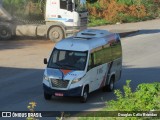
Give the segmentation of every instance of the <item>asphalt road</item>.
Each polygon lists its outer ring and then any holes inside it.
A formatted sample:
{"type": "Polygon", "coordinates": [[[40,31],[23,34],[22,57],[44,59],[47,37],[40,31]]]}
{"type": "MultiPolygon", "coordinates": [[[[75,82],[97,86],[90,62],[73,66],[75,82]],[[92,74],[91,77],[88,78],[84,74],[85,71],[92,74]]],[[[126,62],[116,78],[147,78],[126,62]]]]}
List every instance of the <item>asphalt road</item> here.
{"type": "MultiPolygon", "coordinates": [[[[63,98],[55,97],[50,101],[44,100],[43,96],[42,81],[45,65],[43,65],[43,58],[48,56],[49,53],[54,45],[50,42],[41,40],[36,42],[31,40],[24,40],[22,41],[18,41],[10,42],[7,45],[4,41],[0,41],[0,111],[28,111],[27,105],[28,107],[29,103],[33,101],[37,103],[37,105],[35,108],[36,111],[81,111],[98,110],[104,107],[107,101],[115,99],[115,95],[112,93],[104,93],[100,90],[93,93],[90,96],[87,103],[84,104],[80,103],[78,98],[63,98]]],[[[132,90],[134,91],[138,84],[143,83],[147,83],[160,82],[160,30],[158,25],[156,30],[142,30],[137,33],[131,35],[122,39],[123,57],[123,71],[121,80],[115,84],[115,89],[120,89],[122,90],[126,80],[132,80],[131,83],[132,90]]],[[[45,118],[40,118],[43,120],[45,118]]]]}

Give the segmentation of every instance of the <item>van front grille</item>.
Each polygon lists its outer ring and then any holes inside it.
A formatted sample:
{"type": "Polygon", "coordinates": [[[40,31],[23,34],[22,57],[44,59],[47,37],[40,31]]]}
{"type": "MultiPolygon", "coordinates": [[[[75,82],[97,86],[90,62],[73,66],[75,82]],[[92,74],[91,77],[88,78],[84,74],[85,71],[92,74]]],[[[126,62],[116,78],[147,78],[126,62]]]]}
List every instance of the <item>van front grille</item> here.
{"type": "Polygon", "coordinates": [[[61,88],[67,88],[68,84],[69,84],[69,80],[55,79],[51,79],[52,87],[61,88]]]}

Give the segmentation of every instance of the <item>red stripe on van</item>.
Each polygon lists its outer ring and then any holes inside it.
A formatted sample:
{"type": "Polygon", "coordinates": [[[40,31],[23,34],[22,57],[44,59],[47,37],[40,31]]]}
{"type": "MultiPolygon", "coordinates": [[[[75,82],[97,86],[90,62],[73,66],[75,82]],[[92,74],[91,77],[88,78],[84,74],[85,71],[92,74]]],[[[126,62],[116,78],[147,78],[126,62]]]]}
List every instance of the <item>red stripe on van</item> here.
{"type": "Polygon", "coordinates": [[[61,70],[63,73],[65,75],[72,71],[73,70],[65,70],[61,69],[61,70]]]}
{"type": "Polygon", "coordinates": [[[107,74],[105,74],[101,83],[100,88],[105,86],[105,85],[107,74]]]}

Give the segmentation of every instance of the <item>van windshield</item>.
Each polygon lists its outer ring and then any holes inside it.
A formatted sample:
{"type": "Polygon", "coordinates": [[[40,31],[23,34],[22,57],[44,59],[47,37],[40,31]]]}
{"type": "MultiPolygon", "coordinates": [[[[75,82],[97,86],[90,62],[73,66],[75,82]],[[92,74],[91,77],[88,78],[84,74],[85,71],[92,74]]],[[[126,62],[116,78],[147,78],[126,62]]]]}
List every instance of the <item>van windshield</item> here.
{"type": "Polygon", "coordinates": [[[86,51],[82,52],[76,51],[60,50],[55,48],[52,53],[48,64],[48,68],[62,69],[73,70],[84,70],[86,65],[87,57],[88,52],[86,51]]]}

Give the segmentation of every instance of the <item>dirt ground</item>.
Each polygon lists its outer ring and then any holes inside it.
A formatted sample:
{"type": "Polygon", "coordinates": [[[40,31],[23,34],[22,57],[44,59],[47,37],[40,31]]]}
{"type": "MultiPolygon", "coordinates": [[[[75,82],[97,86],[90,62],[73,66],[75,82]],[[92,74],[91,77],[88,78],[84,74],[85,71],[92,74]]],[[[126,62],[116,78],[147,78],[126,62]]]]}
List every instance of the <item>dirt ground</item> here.
{"type": "Polygon", "coordinates": [[[6,67],[23,68],[42,68],[44,67],[43,63],[43,59],[46,57],[48,57],[52,49],[53,49],[54,43],[51,42],[51,41],[43,39],[32,39],[28,38],[24,39],[19,38],[15,39],[6,41],[0,41],[0,67],[6,67]]]}

